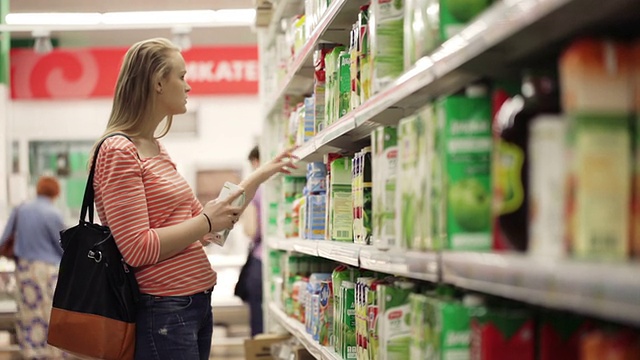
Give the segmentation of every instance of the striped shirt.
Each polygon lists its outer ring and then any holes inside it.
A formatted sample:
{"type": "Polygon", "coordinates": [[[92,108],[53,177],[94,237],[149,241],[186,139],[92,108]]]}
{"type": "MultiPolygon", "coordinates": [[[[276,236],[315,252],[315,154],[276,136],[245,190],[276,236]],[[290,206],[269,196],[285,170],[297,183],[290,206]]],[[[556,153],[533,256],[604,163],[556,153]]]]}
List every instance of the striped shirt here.
{"type": "Polygon", "coordinates": [[[196,239],[183,251],[164,261],[159,261],[160,251],[160,241],[155,229],[178,224],[198,215],[203,211],[202,206],[185,180],[177,171],[175,165],[162,145],[158,142],[160,153],[153,157],[140,159],[135,145],[124,137],[117,136],[106,139],[101,147],[97,159],[94,182],[96,208],[102,224],[110,227],[116,243],[126,262],[134,268],[141,292],[147,294],[162,296],[181,296],[194,294],[212,287],[215,282],[215,274],[200,242],[196,239]]]}

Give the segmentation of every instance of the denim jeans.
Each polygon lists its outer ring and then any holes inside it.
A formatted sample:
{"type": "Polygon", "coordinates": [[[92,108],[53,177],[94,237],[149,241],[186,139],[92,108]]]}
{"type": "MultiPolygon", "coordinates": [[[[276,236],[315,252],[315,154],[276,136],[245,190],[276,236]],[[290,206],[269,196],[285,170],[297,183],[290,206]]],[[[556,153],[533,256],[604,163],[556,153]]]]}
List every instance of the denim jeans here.
{"type": "Polygon", "coordinates": [[[136,340],[135,359],[142,360],[208,360],[210,355],[213,326],[213,318],[211,304],[211,293],[204,292],[189,296],[162,297],[142,294],[139,302],[136,326],[136,340]]]}

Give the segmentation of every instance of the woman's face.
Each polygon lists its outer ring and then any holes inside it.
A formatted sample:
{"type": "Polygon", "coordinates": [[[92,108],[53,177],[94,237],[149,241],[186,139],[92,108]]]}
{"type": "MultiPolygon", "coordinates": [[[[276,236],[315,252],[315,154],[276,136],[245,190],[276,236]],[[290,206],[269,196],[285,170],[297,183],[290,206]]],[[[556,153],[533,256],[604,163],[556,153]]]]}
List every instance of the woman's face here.
{"type": "Polygon", "coordinates": [[[187,94],[191,89],[185,80],[186,69],[184,60],[182,56],[179,52],[175,51],[169,55],[169,61],[171,65],[171,71],[161,82],[161,88],[158,97],[159,106],[160,106],[170,115],[182,114],[186,112],[187,94]]]}

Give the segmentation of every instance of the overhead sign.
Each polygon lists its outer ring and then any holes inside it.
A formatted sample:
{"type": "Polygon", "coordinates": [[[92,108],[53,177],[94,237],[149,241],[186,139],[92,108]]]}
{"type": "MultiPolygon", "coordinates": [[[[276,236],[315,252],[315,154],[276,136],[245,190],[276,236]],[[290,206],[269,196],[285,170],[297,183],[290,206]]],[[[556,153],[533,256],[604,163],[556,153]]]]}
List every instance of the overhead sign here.
{"type": "MultiPolygon", "coordinates": [[[[11,98],[16,99],[74,99],[112,97],[121,63],[127,48],[108,48],[62,49],[58,48],[47,54],[37,54],[31,49],[13,49],[10,54],[11,74],[11,98]]],[[[182,53],[186,63],[187,73],[186,78],[192,89],[190,95],[257,94],[259,77],[258,68],[258,52],[256,46],[228,46],[226,47],[195,47],[182,53]]]]}

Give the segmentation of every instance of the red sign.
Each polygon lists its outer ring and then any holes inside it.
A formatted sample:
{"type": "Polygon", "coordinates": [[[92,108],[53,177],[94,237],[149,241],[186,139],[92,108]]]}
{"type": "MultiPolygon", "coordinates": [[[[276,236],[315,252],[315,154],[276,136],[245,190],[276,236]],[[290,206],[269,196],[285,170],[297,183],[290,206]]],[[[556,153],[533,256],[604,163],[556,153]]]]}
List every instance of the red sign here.
{"type": "MultiPolygon", "coordinates": [[[[13,49],[10,54],[11,74],[11,95],[13,99],[72,99],[112,97],[119,70],[126,48],[91,48],[87,49],[57,49],[45,55],[35,53],[32,49],[13,49]]],[[[258,52],[255,46],[243,47],[196,47],[182,53],[186,63],[187,73],[186,78],[192,89],[190,95],[233,94],[256,94],[258,90],[258,52]]]]}

